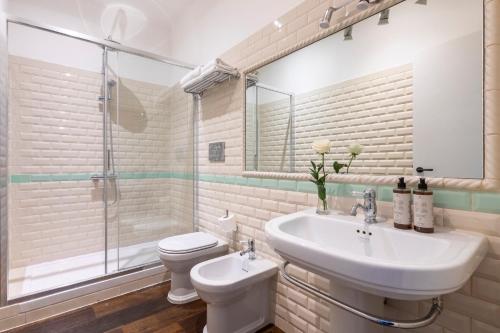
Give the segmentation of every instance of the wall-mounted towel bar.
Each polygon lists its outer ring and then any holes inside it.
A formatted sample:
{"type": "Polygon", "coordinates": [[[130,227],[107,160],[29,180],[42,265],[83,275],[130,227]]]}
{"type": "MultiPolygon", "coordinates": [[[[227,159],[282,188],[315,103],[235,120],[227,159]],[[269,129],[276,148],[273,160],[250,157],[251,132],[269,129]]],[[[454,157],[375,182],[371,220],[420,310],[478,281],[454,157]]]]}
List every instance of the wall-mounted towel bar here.
{"type": "Polygon", "coordinates": [[[286,260],[280,268],[281,276],[293,285],[305,290],[314,295],[329,303],[339,307],[351,313],[380,325],[404,329],[410,329],[423,327],[429,325],[434,322],[437,317],[441,312],[443,308],[442,299],[438,297],[432,299],[432,305],[428,313],[423,318],[412,320],[400,320],[398,321],[390,319],[381,318],[353,307],[341,301],[335,299],[330,295],[309,284],[298,279],[288,274],[286,267],[290,264],[286,260]]]}

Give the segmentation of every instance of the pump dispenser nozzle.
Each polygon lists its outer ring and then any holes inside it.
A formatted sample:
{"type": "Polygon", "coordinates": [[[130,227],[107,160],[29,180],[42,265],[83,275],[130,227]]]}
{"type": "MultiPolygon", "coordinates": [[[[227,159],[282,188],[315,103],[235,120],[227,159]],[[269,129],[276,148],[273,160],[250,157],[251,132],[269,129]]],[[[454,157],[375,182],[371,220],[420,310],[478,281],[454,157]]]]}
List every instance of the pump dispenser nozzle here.
{"type": "Polygon", "coordinates": [[[428,189],[428,186],[426,182],[425,178],[420,178],[418,186],[419,191],[420,190],[424,190],[424,191],[428,189]]]}

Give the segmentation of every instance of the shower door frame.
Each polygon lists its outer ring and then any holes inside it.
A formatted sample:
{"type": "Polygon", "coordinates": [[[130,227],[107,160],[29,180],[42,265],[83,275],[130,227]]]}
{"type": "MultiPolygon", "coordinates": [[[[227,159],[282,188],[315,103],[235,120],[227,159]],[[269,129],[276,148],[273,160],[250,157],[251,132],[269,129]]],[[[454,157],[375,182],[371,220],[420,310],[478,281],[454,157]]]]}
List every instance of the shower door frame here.
{"type": "Polygon", "coordinates": [[[95,44],[102,47],[106,46],[108,48],[129,53],[165,63],[181,67],[192,70],[196,67],[192,64],[173,59],[168,57],[161,56],[153,53],[126,46],[112,40],[95,38],[95,37],[67,29],[57,27],[49,25],[40,24],[33,21],[13,16],[7,16],[7,24],[12,23],[18,24],[41,30],[84,41],[95,44]]]}
{"type": "MultiPolygon", "coordinates": [[[[108,245],[107,186],[108,172],[106,167],[108,158],[107,153],[107,121],[109,89],[107,83],[108,70],[107,65],[107,55],[109,51],[119,51],[190,70],[195,69],[194,65],[159,55],[149,52],[126,46],[112,40],[95,38],[89,35],[66,29],[38,23],[30,20],[12,16],[7,16],[6,25],[7,37],[8,39],[8,25],[11,23],[25,26],[94,44],[102,48],[103,52],[103,72],[101,73],[103,77],[103,127],[103,174],[98,176],[104,183],[103,190],[105,241],[105,274],[88,280],[55,288],[25,296],[23,296],[13,299],[8,299],[7,291],[8,287],[8,269],[0,269],[0,308],[3,306],[22,302],[65,291],[118,276],[136,272],[161,265],[160,261],[152,263],[148,263],[141,266],[111,273],[108,272],[108,245]]],[[[199,101],[198,96],[192,96],[193,118],[192,116],[193,126],[193,182],[197,181],[196,156],[196,128],[197,120],[195,115],[198,115],[199,101]]],[[[7,251],[1,251],[2,256],[9,256],[8,249],[8,240],[5,236],[0,239],[0,245],[2,249],[7,249],[7,251]]],[[[195,219],[196,197],[193,197],[193,229],[195,229],[195,219]]],[[[196,195],[195,183],[193,185],[193,195],[196,195]]],[[[8,233],[8,223],[7,227],[0,231],[8,233]]],[[[9,110],[9,103],[7,100],[7,110],[9,110]]]]}

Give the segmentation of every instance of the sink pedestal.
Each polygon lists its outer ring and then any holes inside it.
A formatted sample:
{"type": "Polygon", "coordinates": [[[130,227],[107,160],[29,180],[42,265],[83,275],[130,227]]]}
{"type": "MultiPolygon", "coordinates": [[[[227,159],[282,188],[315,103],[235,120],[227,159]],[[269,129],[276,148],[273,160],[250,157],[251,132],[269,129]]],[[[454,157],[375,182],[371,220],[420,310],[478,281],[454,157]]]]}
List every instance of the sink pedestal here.
{"type": "MultiPolygon", "coordinates": [[[[333,280],[330,280],[330,294],[337,299],[361,310],[375,314],[383,314],[384,302],[384,298],[379,296],[373,295],[354,289],[348,287],[333,280]]],[[[347,332],[366,333],[383,333],[385,328],[341,309],[338,306],[330,305],[330,333],[343,333],[347,332]]]]}

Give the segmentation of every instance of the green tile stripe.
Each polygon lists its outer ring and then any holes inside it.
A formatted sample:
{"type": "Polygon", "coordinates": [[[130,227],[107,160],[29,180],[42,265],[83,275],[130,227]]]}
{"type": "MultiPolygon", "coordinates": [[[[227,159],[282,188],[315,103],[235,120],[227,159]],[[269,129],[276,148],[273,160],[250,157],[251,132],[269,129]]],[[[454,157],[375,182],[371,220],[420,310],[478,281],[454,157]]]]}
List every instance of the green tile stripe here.
{"type": "MultiPolygon", "coordinates": [[[[474,211],[500,214],[500,193],[489,193],[461,191],[438,189],[433,189],[434,193],[434,203],[435,207],[470,211],[474,211]]],[[[205,182],[231,184],[249,186],[279,190],[303,192],[308,193],[315,193],[317,189],[315,185],[308,181],[283,180],[234,176],[228,176],[208,174],[200,174],[198,179],[205,182]]],[[[353,197],[352,191],[362,191],[368,186],[376,189],[379,201],[388,202],[392,202],[393,198],[392,187],[385,185],[378,186],[374,185],[335,183],[327,183],[327,194],[344,197],[353,197]]]]}
{"type": "Polygon", "coordinates": [[[472,210],[477,211],[491,213],[495,213],[500,214],[500,193],[481,193],[475,192],[477,193],[471,193],[472,197],[472,210]]]}
{"type": "Polygon", "coordinates": [[[438,207],[453,209],[466,210],[471,210],[472,201],[471,199],[471,195],[469,192],[465,192],[445,190],[434,190],[434,204],[438,207]]]}
{"type": "MultiPolygon", "coordinates": [[[[19,174],[10,176],[10,182],[16,184],[28,183],[49,182],[72,181],[85,181],[90,179],[96,173],[68,173],[66,174],[19,174]]],[[[169,178],[184,179],[193,179],[192,174],[184,173],[158,172],[124,172],[118,174],[120,179],[165,179],[169,178]]]]}
{"type": "MultiPolygon", "coordinates": [[[[473,192],[438,189],[434,189],[434,203],[436,207],[479,212],[494,213],[500,214],[500,193],[473,192]]],[[[198,174],[198,180],[205,182],[247,186],[288,191],[294,191],[308,193],[315,193],[316,189],[315,185],[308,181],[303,181],[261,178],[211,174],[198,174]]],[[[10,182],[16,184],[40,182],[63,181],[88,181],[93,174],[87,173],[74,173],[69,174],[25,174],[11,175],[10,182]]],[[[190,180],[194,178],[192,173],[172,172],[125,172],[119,174],[119,179],[177,179],[190,180]]],[[[327,183],[327,194],[344,197],[352,197],[352,191],[361,191],[369,185],[360,184],[327,183]]],[[[379,201],[388,202],[392,202],[392,187],[388,186],[373,186],[377,191],[379,201]]]]}

